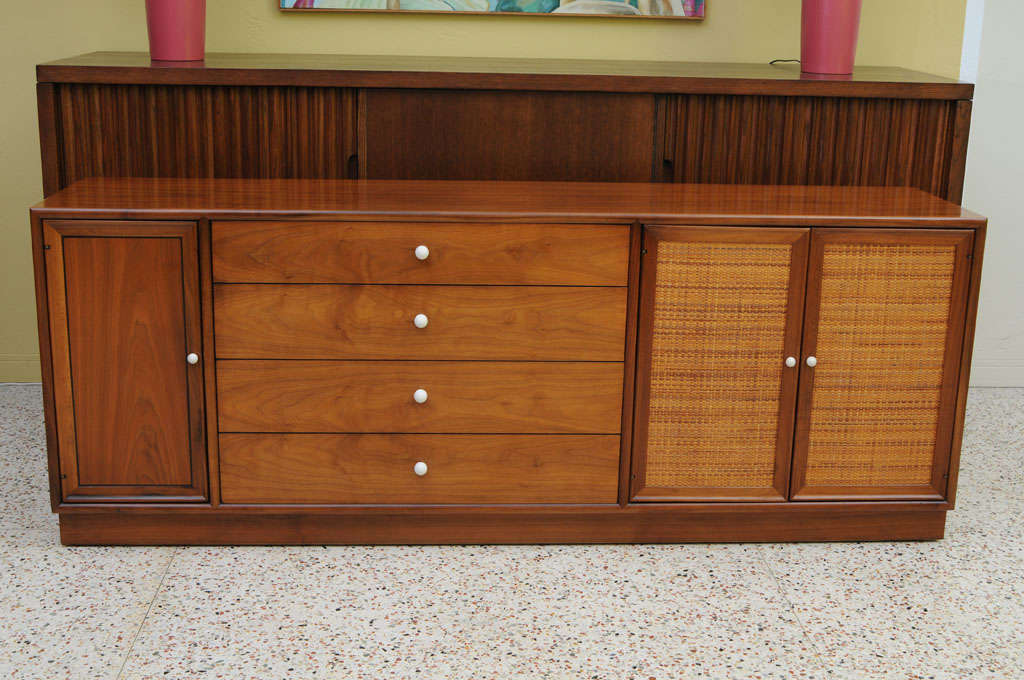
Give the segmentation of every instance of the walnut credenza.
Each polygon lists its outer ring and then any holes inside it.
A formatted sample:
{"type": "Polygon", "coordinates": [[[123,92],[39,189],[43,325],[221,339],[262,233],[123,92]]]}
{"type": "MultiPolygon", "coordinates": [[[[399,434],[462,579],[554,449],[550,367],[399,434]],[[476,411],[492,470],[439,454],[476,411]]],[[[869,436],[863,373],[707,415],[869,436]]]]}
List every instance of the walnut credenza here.
{"type": "Polygon", "coordinates": [[[93,178],[54,194],[32,210],[52,502],[67,544],[427,543],[624,542],[941,539],[954,500],[985,227],[985,219],[916,189],[592,183],[127,179],[93,178]]]}

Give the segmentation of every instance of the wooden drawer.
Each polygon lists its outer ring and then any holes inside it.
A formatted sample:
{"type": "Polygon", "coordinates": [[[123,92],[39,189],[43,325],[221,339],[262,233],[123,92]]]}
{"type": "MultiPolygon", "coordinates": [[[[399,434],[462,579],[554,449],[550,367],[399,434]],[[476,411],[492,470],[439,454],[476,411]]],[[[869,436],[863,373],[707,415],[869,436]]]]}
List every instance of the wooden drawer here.
{"type": "Polygon", "coordinates": [[[296,285],[219,284],[214,287],[217,353],[219,358],[356,359],[482,359],[623,361],[627,289],[599,287],[296,285]],[[418,314],[426,315],[427,327],[417,328],[413,321],[418,314]]]}
{"type": "Polygon", "coordinates": [[[230,432],[329,432],[540,433],[619,433],[620,427],[623,363],[588,363],[353,361],[218,361],[217,368],[219,430],[230,432]],[[427,401],[417,404],[413,394],[418,388],[427,391],[427,401]]]}
{"type": "Polygon", "coordinates": [[[620,437],[610,435],[427,435],[224,434],[220,436],[220,462],[222,496],[224,503],[378,504],[612,503],[616,501],[620,437]],[[426,464],[426,473],[418,476],[413,468],[419,461],[426,464]]]}
{"type": "Polygon", "coordinates": [[[314,283],[410,283],[626,286],[629,243],[626,225],[569,225],[321,222],[215,222],[212,229],[213,271],[216,282],[314,283]],[[429,252],[425,260],[418,259],[414,250],[424,244],[429,252]]]}

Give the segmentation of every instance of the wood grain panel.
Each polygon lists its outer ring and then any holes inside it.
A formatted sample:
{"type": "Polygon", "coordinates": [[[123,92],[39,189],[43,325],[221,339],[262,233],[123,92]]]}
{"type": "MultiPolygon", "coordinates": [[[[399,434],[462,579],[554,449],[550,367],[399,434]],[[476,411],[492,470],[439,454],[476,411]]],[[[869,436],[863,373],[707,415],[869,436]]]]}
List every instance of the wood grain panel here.
{"type": "Polygon", "coordinates": [[[731,506],[699,504],[609,506],[531,506],[424,508],[360,507],[314,513],[313,508],[289,509],[271,505],[268,512],[254,512],[252,505],[229,514],[226,506],[215,512],[142,513],[112,512],[60,515],[61,542],[67,545],[214,545],[437,544],[636,543],[817,541],[886,541],[935,540],[943,538],[946,512],[926,505],[893,508],[891,504],[768,504],[731,506]]]}
{"type": "Polygon", "coordinates": [[[663,178],[685,183],[910,186],[958,200],[962,177],[956,177],[956,159],[965,147],[956,101],[897,99],[692,95],[664,99],[660,105],[665,131],[663,178]]]}
{"type": "Polygon", "coordinates": [[[170,88],[144,85],[63,85],[58,86],[59,122],[62,160],[61,187],[83,177],[252,177],[275,178],[347,178],[356,176],[356,96],[353,90],[288,87],[264,88],[183,86],[170,88]]]}
{"type": "Polygon", "coordinates": [[[214,297],[218,358],[500,359],[586,361],[622,361],[625,329],[626,288],[595,287],[332,285],[216,284],[214,297]],[[429,325],[421,329],[413,325],[415,315],[426,314],[429,325]]]}
{"type": "Polygon", "coordinates": [[[40,140],[40,155],[42,174],[43,195],[48,196],[58,191],[61,187],[60,171],[61,163],[61,152],[57,126],[57,100],[56,87],[50,83],[39,83],[36,88],[38,125],[40,140]]]}
{"type": "Polygon", "coordinates": [[[85,221],[46,223],[51,319],[62,483],[64,498],[197,497],[205,492],[205,449],[203,442],[201,365],[191,366],[184,360],[189,351],[199,352],[198,281],[195,227],[192,223],[98,223],[85,221]]]}
{"type": "Polygon", "coordinates": [[[798,369],[785,366],[786,357],[799,355],[809,230],[803,229],[706,229],[686,227],[648,228],[641,298],[641,351],[638,361],[638,414],[636,427],[634,500],[784,500],[787,496],[798,369]]]}
{"type": "Polygon", "coordinates": [[[972,236],[970,231],[933,231],[927,232],[814,230],[812,243],[803,348],[804,356],[816,356],[816,367],[802,366],[794,455],[793,499],[906,498],[942,499],[946,491],[966,309],[972,236]]]}
{"type": "Polygon", "coordinates": [[[92,178],[81,181],[36,205],[33,211],[40,217],[94,216],[159,217],[166,219],[300,219],[396,221],[401,220],[520,223],[651,223],[737,226],[878,226],[932,229],[980,226],[986,220],[977,214],[918,189],[907,187],[848,187],[777,185],[716,185],[660,183],[517,182],[385,180],[196,179],[169,178],[92,178]]]}
{"type": "Polygon", "coordinates": [[[95,52],[38,65],[37,72],[39,82],[60,82],[185,85],[217,85],[339,87],[382,87],[538,90],[637,92],[739,93],[794,95],[969,99],[975,86],[957,80],[897,67],[859,65],[851,76],[806,78],[797,64],[690,62],[675,60],[656,61],[593,59],[567,59],[348,54],[207,53],[204,62],[153,63],[148,52],[95,52]]]}
{"type": "Polygon", "coordinates": [[[221,432],[268,432],[547,433],[619,433],[623,367],[622,363],[586,363],[362,361],[348,362],[296,361],[218,361],[218,404],[221,432]],[[412,393],[421,388],[429,393],[426,403],[415,403],[412,393]]]}
{"type": "Polygon", "coordinates": [[[53,352],[61,342],[51,337],[51,315],[56,316],[59,311],[60,290],[50,295],[48,289],[48,274],[46,262],[54,246],[47,248],[45,242],[44,223],[38,215],[32,214],[31,241],[36,302],[37,329],[39,341],[42,401],[51,511],[56,512],[63,498],[62,483],[60,468],[60,444],[56,427],[57,420],[55,392],[62,390],[55,384],[53,352]],[[51,313],[51,296],[54,309],[51,313]]]}
{"type": "Polygon", "coordinates": [[[490,92],[446,90],[366,90],[363,123],[367,134],[360,150],[366,178],[421,179],[647,181],[651,178],[655,116],[654,95],[548,92],[490,92]]]}
{"type": "Polygon", "coordinates": [[[591,285],[622,286],[626,284],[629,233],[627,226],[593,225],[465,224],[410,222],[380,223],[350,222],[239,222],[216,222],[213,226],[213,259],[215,280],[223,282],[488,284],[531,285],[591,285]],[[430,252],[426,260],[418,260],[413,253],[418,245],[426,245],[430,252]]]}
{"type": "Polygon", "coordinates": [[[616,499],[619,436],[607,435],[312,435],[221,434],[223,502],[228,503],[385,504],[611,503],[616,499]],[[417,476],[412,468],[421,461],[428,465],[426,476],[417,476]]]}

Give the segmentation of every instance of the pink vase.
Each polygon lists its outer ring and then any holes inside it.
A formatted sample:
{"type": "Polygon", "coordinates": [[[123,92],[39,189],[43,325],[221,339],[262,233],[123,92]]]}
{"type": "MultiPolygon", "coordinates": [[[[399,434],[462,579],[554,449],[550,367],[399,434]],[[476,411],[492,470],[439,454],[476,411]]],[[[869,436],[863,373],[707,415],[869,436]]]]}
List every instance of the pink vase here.
{"type": "Polygon", "coordinates": [[[804,73],[848,75],[853,72],[862,0],[803,0],[802,13],[801,68],[804,73]]]}
{"type": "Polygon", "coordinates": [[[202,61],[205,55],[205,30],[206,0],[146,0],[147,19],[151,59],[157,61],[202,61]]]}

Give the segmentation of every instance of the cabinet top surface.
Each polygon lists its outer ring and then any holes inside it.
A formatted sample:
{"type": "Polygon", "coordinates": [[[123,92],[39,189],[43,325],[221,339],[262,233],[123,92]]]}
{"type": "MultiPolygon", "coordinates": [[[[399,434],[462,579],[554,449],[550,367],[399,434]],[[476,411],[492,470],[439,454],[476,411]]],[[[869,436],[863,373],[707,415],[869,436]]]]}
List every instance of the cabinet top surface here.
{"type": "Polygon", "coordinates": [[[439,57],[368,55],[208,53],[204,62],[152,62],[146,52],[96,52],[38,65],[38,82],[77,82],[82,83],[301,86],[560,90],[711,94],[741,94],[961,99],[973,96],[973,84],[896,67],[862,66],[851,77],[802,75],[797,64],[767,64],[610,60],[439,57]]]}
{"type": "Polygon", "coordinates": [[[142,217],[152,219],[250,217],[267,216],[314,217],[349,216],[374,218],[537,219],[549,221],[641,221],[703,224],[894,225],[933,227],[979,226],[985,219],[954,204],[913,188],[889,187],[832,187],[630,183],[376,180],[90,178],[75,183],[37,204],[33,210],[39,217],[142,217]]]}

